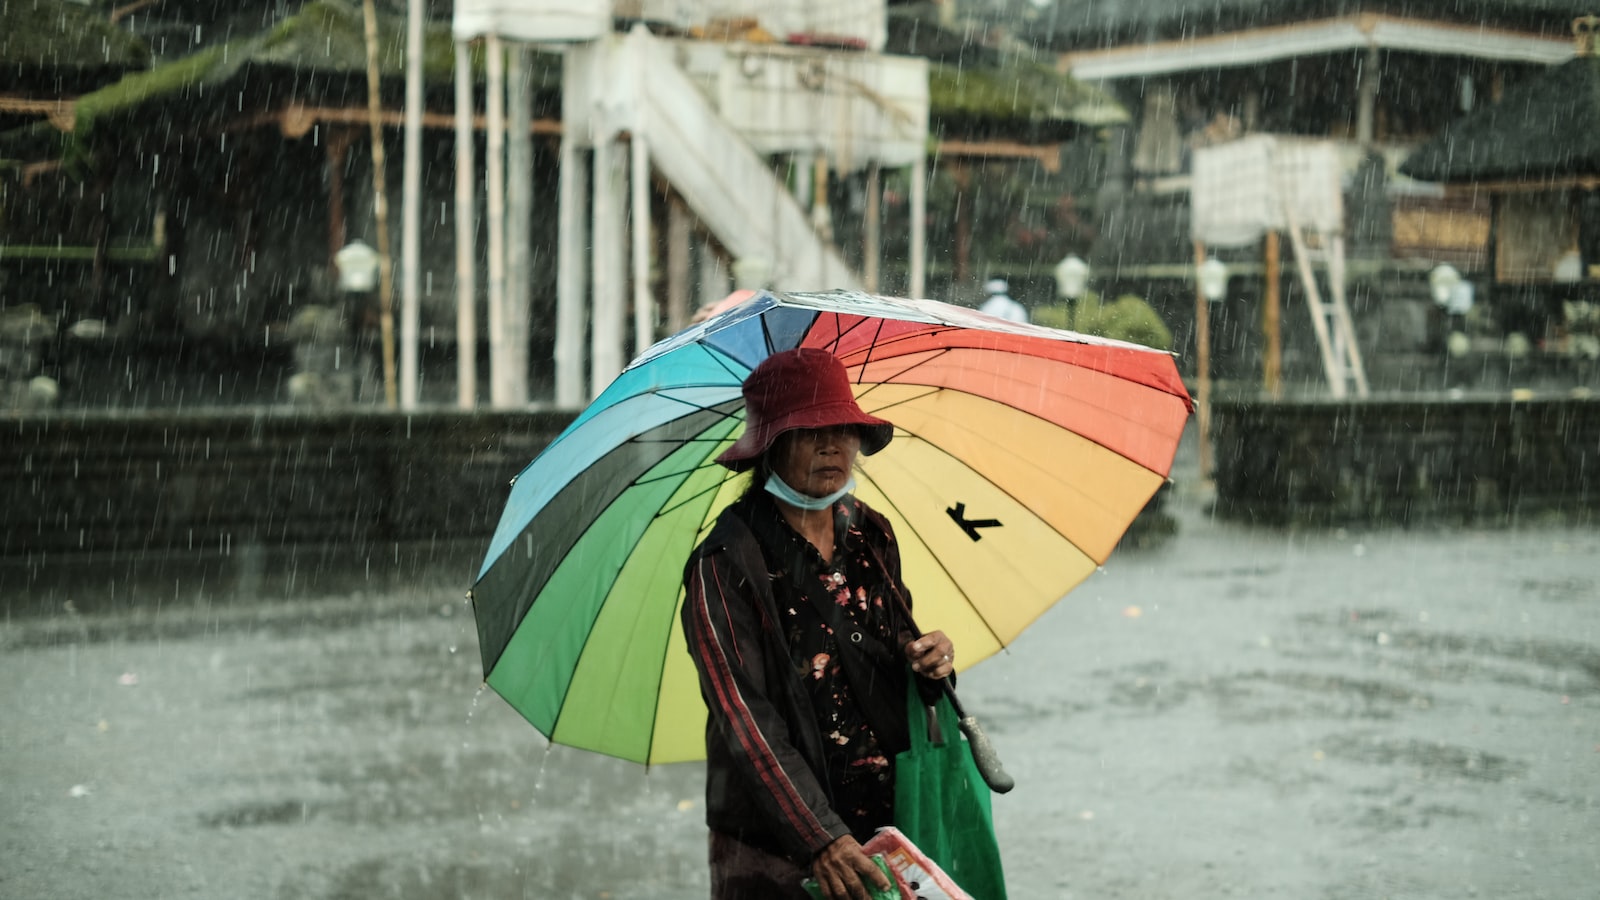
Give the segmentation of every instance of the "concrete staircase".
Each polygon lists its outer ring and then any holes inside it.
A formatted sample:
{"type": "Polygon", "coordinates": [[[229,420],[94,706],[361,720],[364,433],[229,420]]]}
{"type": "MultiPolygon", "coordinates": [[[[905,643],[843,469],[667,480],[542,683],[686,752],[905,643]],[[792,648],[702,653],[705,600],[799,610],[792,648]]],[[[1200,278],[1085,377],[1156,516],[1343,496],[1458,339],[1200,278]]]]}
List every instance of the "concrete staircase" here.
{"type": "Polygon", "coordinates": [[[830,243],[817,234],[807,213],[744,137],[720,117],[715,107],[673,59],[674,47],[641,26],[624,36],[611,36],[572,48],[568,71],[588,85],[586,109],[571,108],[575,100],[584,103],[569,87],[564,114],[569,127],[587,117],[590,138],[597,142],[625,131],[633,141],[645,140],[653,169],[670,183],[701,222],[736,260],[761,259],[769,268],[771,286],[786,290],[861,289],[861,281],[830,243]]]}

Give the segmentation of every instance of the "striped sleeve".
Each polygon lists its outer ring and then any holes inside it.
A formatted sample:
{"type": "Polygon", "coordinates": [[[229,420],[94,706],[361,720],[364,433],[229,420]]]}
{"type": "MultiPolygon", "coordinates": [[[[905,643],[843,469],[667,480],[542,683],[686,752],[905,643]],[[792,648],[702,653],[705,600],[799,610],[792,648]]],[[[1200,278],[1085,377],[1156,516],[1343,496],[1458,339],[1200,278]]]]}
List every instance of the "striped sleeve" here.
{"type": "Polygon", "coordinates": [[[709,713],[721,728],[713,728],[711,739],[725,739],[730,756],[781,840],[808,858],[850,831],[828,803],[826,791],[791,741],[789,728],[769,692],[764,664],[767,642],[763,639],[761,616],[751,590],[737,586],[738,577],[723,554],[706,554],[686,571],[684,623],[686,637],[699,674],[709,713]]]}

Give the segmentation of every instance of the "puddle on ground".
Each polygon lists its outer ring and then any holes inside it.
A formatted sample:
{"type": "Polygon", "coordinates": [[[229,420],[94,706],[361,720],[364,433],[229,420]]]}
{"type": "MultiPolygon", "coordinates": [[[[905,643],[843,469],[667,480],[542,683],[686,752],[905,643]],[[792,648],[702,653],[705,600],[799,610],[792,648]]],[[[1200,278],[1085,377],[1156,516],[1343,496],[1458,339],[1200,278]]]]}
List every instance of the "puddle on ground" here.
{"type": "Polygon", "coordinates": [[[1328,737],[1320,745],[1320,749],[1328,758],[1371,765],[1409,768],[1422,778],[1497,782],[1520,778],[1527,770],[1527,763],[1472,748],[1446,743],[1363,734],[1341,734],[1328,737]]]}
{"type": "Polygon", "coordinates": [[[301,824],[309,820],[315,814],[312,805],[302,801],[290,799],[279,801],[248,803],[233,806],[223,810],[202,814],[199,818],[201,825],[210,828],[247,828],[264,826],[301,824]]]}
{"type": "Polygon", "coordinates": [[[1432,708],[1434,696],[1393,681],[1347,677],[1320,672],[1297,670],[1276,671],[1258,670],[1192,680],[1168,678],[1164,665],[1156,664],[1097,674],[1113,681],[1107,695],[1111,704],[1148,713],[1160,713],[1197,698],[1214,702],[1220,717],[1233,722],[1277,721],[1300,718],[1388,719],[1405,710],[1432,708]]]}
{"type": "Polygon", "coordinates": [[[1583,601],[1591,601],[1600,596],[1600,579],[1576,577],[1561,578],[1531,578],[1522,580],[1519,587],[1522,595],[1530,599],[1556,603],[1567,603],[1583,601]]]}
{"type": "MultiPolygon", "coordinates": [[[[1299,624],[1318,630],[1334,629],[1357,637],[1383,652],[1386,663],[1431,680],[1458,682],[1476,679],[1508,686],[1548,691],[1574,696],[1600,692],[1600,649],[1589,643],[1547,638],[1506,637],[1421,630],[1409,626],[1415,618],[1398,616],[1393,610],[1374,609],[1370,610],[1342,610],[1329,614],[1308,614],[1298,618],[1299,624]],[[1409,627],[1396,627],[1401,621],[1409,627]]],[[[1304,660],[1348,658],[1349,648],[1347,644],[1310,642],[1285,651],[1287,655],[1304,660]]]]}

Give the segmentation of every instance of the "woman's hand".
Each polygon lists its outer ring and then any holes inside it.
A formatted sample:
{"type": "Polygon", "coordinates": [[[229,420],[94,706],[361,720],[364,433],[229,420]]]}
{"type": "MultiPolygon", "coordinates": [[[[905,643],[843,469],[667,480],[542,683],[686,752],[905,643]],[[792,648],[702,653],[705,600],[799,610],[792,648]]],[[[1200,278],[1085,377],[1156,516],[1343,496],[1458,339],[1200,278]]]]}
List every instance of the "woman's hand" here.
{"type": "Polygon", "coordinates": [[[928,678],[936,680],[946,678],[954,672],[953,661],[954,650],[951,642],[942,631],[932,631],[905,645],[905,653],[914,672],[928,678]]]}
{"type": "Polygon", "coordinates": [[[827,900],[870,900],[872,893],[865,884],[870,883],[879,891],[891,888],[891,883],[870,857],[863,852],[860,845],[852,835],[846,835],[837,839],[821,851],[812,863],[812,873],[827,900]]]}

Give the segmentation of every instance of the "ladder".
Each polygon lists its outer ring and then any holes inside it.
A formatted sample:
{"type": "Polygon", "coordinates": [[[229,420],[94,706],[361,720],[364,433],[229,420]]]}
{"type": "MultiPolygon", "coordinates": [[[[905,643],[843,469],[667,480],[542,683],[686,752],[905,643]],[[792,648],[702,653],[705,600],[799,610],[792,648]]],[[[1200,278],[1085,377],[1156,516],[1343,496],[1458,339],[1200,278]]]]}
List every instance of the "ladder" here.
{"type": "Polygon", "coordinates": [[[1344,263],[1345,259],[1343,235],[1337,232],[1321,233],[1328,249],[1316,251],[1309,250],[1306,232],[1298,222],[1291,205],[1287,212],[1287,230],[1291,240],[1297,265],[1306,293],[1314,331],[1320,348],[1324,368],[1332,396],[1337,399],[1348,397],[1352,384],[1358,397],[1369,397],[1370,391],[1346,296],[1344,263]],[[1330,300],[1325,303],[1311,266],[1313,253],[1327,263],[1330,300]]]}

